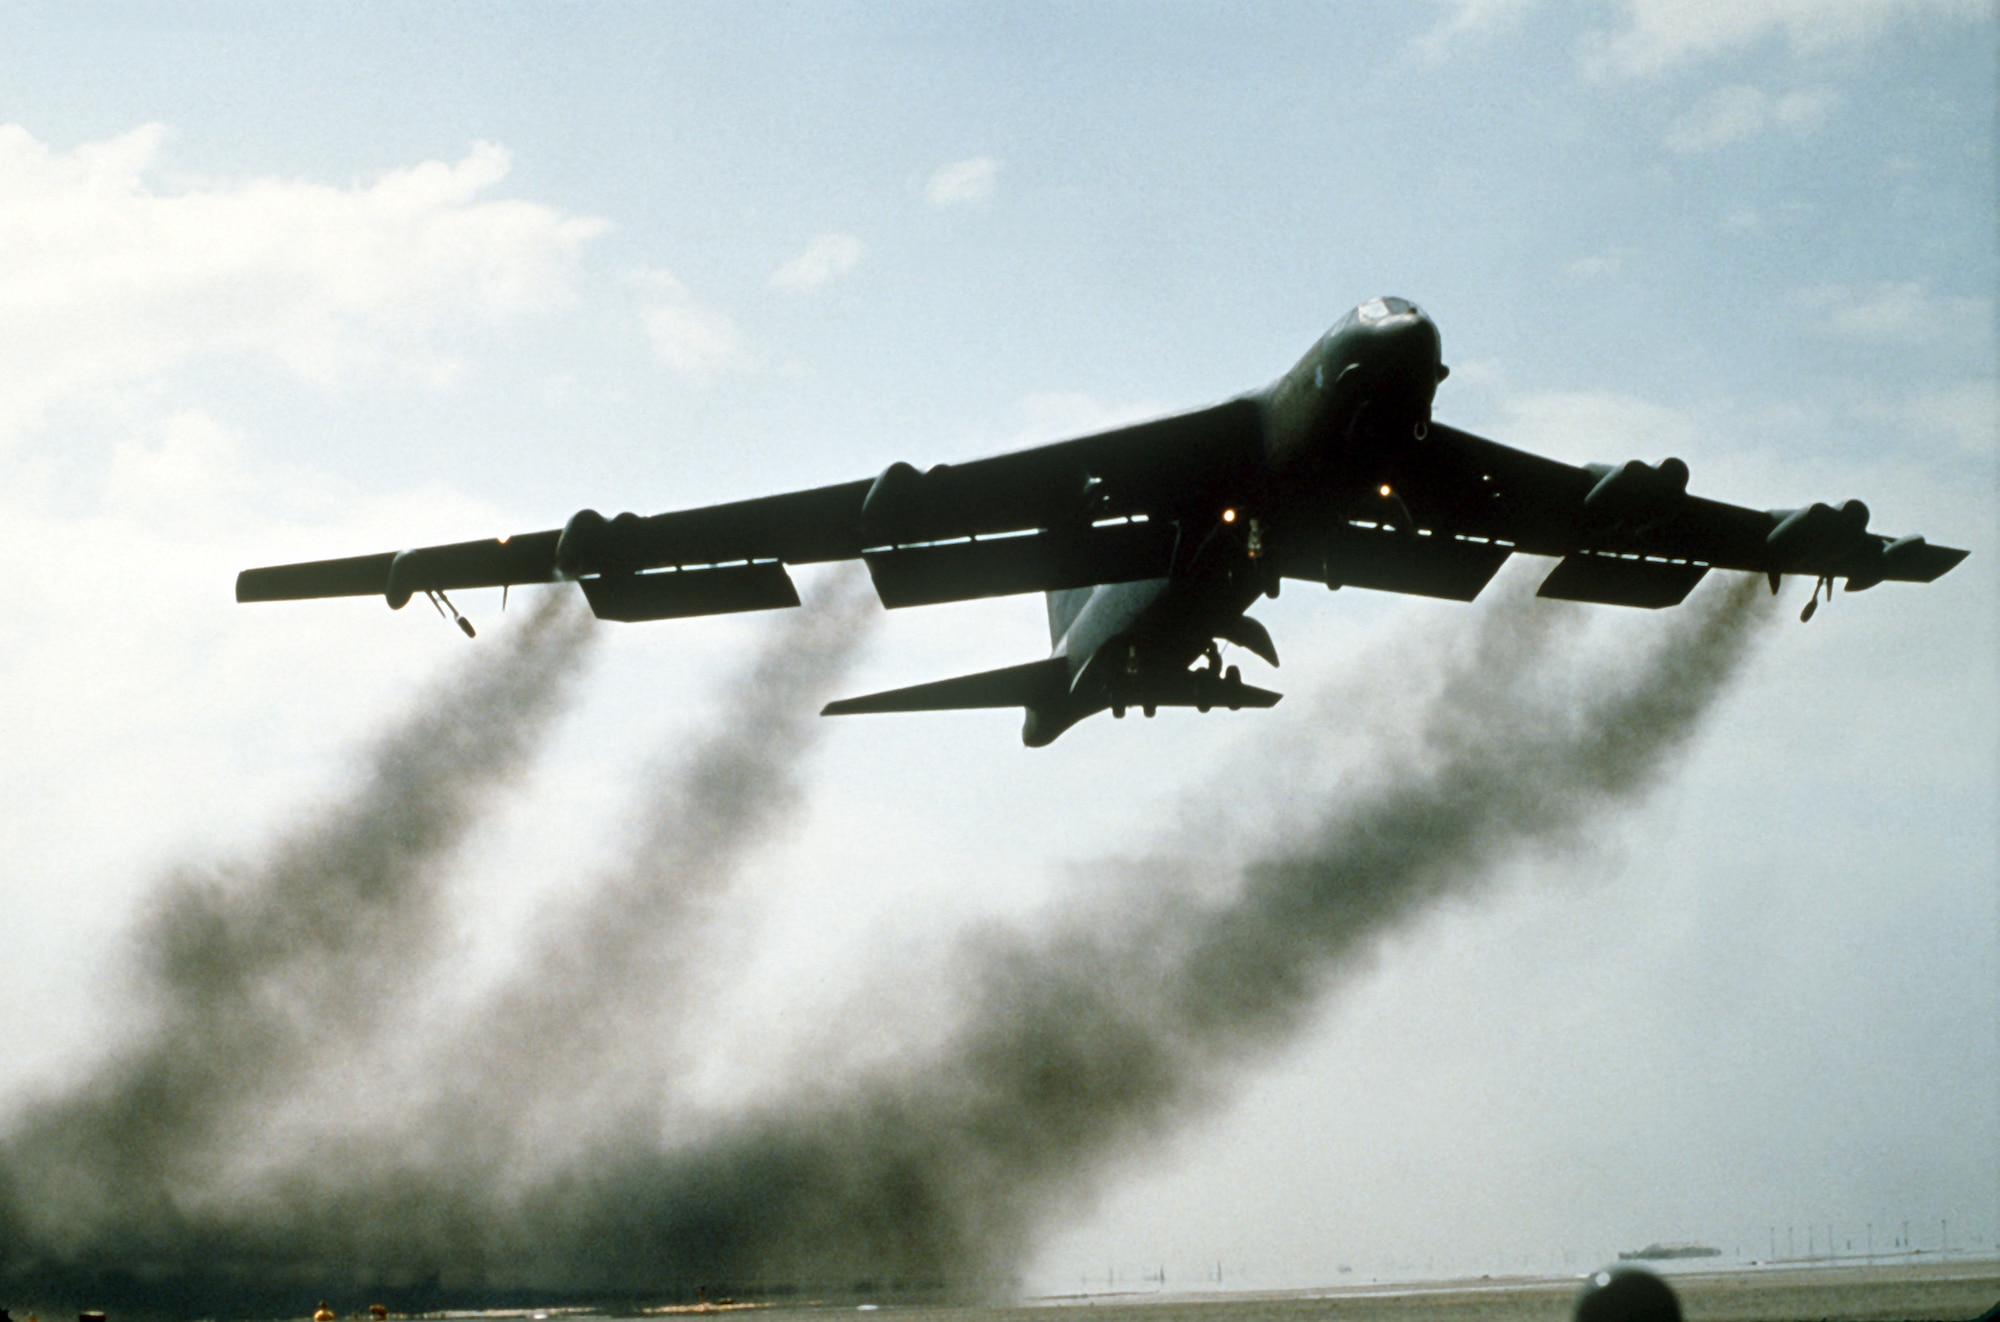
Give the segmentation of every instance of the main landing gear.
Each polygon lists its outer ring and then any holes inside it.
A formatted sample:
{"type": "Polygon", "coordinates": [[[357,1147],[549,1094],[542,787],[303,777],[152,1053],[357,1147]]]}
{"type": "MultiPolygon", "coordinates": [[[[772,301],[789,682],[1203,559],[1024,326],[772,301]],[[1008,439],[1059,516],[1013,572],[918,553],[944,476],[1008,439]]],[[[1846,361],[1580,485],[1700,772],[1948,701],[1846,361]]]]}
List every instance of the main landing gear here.
{"type": "MultiPolygon", "coordinates": [[[[1219,648],[1211,641],[1204,650],[1203,664],[1187,672],[1184,677],[1187,689],[1176,688],[1176,692],[1186,695],[1177,700],[1184,705],[1191,705],[1204,714],[1219,705],[1234,711],[1242,708],[1241,694],[1243,685],[1239,666],[1222,666],[1219,648]]],[[[1158,702],[1129,703],[1128,698],[1140,682],[1134,658],[1128,657],[1128,665],[1110,701],[1110,711],[1114,718],[1123,719],[1129,705],[1138,705],[1144,716],[1151,718],[1156,714],[1158,702]]]]}
{"type": "Polygon", "coordinates": [[[1233,665],[1223,668],[1218,647],[1212,640],[1204,651],[1205,667],[1189,672],[1196,687],[1196,710],[1206,714],[1217,701],[1231,710],[1240,710],[1241,702],[1234,700],[1242,686],[1240,669],[1233,665]]]}

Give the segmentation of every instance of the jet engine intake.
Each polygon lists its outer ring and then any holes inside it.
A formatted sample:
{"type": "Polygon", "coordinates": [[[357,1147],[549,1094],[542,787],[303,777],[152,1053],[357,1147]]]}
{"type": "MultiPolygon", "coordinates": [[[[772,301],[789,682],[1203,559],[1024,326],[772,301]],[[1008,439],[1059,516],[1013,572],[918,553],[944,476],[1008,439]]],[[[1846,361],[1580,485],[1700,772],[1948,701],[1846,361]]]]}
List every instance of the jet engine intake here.
{"type": "Polygon", "coordinates": [[[561,577],[574,579],[593,574],[608,575],[630,573],[640,568],[642,556],[637,544],[645,521],[634,513],[624,512],[609,520],[593,509],[584,509],[571,516],[560,533],[555,552],[555,566],[561,577]]]}
{"type": "Polygon", "coordinates": [[[564,578],[574,579],[595,571],[603,557],[610,522],[596,510],[587,508],[578,511],[567,520],[560,534],[555,553],[556,568],[564,578]]]}
{"type": "Polygon", "coordinates": [[[392,610],[400,610],[406,605],[420,585],[417,578],[416,552],[407,549],[397,553],[391,561],[386,582],[385,599],[392,610]]]}
{"type": "Polygon", "coordinates": [[[860,514],[863,541],[871,545],[886,545],[919,539],[924,510],[924,475],[910,463],[898,461],[889,465],[875,480],[864,498],[860,514]]]}
{"type": "Polygon", "coordinates": [[[1584,500],[1586,510],[1611,522],[1631,526],[1648,524],[1667,516],[1685,495],[1690,473],[1687,464],[1679,458],[1670,457],[1653,466],[1634,459],[1620,466],[1591,465],[1588,470],[1600,476],[1584,500]]]}
{"type": "Polygon", "coordinates": [[[1861,500],[1848,500],[1837,508],[1818,502],[1800,509],[1779,513],[1779,521],[1767,535],[1767,544],[1784,565],[1791,566],[1858,552],[1866,543],[1866,529],[1870,516],[1868,508],[1861,500]]]}

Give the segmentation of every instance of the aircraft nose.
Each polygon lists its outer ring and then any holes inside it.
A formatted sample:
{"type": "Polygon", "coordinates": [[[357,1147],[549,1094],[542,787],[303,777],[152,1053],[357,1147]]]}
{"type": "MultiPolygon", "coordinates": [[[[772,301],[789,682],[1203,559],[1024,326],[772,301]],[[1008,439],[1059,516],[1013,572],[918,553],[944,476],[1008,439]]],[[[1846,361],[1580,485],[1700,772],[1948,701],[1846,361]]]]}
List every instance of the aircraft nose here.
{"type": "Polygon", "coordinates": [[[1440,375],[1441,339],[1435,323],[1413,307],[1409,313],[1384,319],[1377,327],[1382,356],[1395,375],[1433,389],[1440,375]]]}

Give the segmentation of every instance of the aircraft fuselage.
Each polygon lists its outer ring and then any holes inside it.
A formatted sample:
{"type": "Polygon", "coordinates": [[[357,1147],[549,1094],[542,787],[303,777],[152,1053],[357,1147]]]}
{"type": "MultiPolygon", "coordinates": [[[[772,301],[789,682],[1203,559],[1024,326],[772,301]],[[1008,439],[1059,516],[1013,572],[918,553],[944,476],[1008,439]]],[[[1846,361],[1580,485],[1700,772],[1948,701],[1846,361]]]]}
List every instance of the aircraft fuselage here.
{"type": "MultiPolygon", "coordinates": [[[[1265,632],[1243,614],[1261,595],[1277,596],[1280,580],[1270,556],[1294,514],[1320,515],[1329,504],[1351,505],[1396,526],[1408,525],[1409,515],[1397,499],[1391,475],[1400,449],[1422,442],[1437,384],[1445,375],[1437,326],[1414,303],[1379,297],[1348,312],[1287,373],[1249,397],[1259,405],[1263,428],[1263,464],[1247,491],[1217,493],[1219,507],[1177,548],[1170,577],[1088,588],[1064,627],[1053,627],[1053,656],[1066,661],[1070,685],[1062,700],[1029,710],[1022,737],[1031,746],[1045,745],[1075,722],[1108,708],[1119,716],[1132,705],[1152,714],[1148,696],[1164,685],[1184,684],[1188,668],[1207,654],[1215,681],[1224,679],[1214,644],[1250,625],[1267,659],[1276,662],[1265,632]]],[[[1218,686],[1216,702],[1226,703],[1228,692],[1218,686]]]]}

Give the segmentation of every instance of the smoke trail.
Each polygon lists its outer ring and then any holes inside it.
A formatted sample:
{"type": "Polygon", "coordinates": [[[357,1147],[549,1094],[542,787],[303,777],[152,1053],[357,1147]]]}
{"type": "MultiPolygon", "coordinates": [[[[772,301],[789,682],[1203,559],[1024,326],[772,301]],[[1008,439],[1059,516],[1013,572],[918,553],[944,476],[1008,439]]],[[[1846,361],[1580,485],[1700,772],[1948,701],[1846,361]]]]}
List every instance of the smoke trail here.
{"type": "Polygon", "coordinates": [[[426,695],[370,751],[353,795],[279,840],[262,860],[174,874],[138,930],[143,989],[153,1019],[140,1039],[76,1094],[34,1106],[0,1148],[0,1276],[59,1267],[73,1247],[100,1261],[143,1261],[220,1196],[245,1160],[254,1162],[253,1125],[317,1063],[335,1062],[389,1018],[439,935],[439,882],[444,865],[499,789],[520,770],[562,706],[585,655],[592,622],[567,593],[552,593],[426,695]]]}
{"type": "Polygon", "coordinates": [[[639,817],[643,834],[623,867],[599,877],[585,901],[543,926],[520,971],[456,1050],[462,1065],[452,1075],[456,1105],[474,1110],[479,1130],[461,1140],[516,1172],[574,1152],[577,1141],[609,1127],[657,1133],[671,1082],[672,1047],[683,1017],[692,1010],[690,979],[715,901],[736,877],[746,859],[798,817],[802,805],[801,762],[826,726],[817,713],[872,633],[881,611],[864,576],[837,574],[804,609],[779,617],[748,670],[733,680],[717,706],[717,723],[688,749],[654,772],[639,817]]]}
{"type": "Polygon", "coordinates": [[[643,833],[626,865],[601,877],[577,907],[546,925],[519,972],[439,1059],[437,1086],[398,1133],[360,1133],[326,1145],[257,1192],[218,1209],[198,1232],[254,1271],[192,1287],[249,1301],[320,1287],[320,1263],[366,1264],[374,1293],[413,1308],[446,1302],[545,1299],[551,1290],[598,1294],[617,1286],[597,1273],[592,1249],[551,1264],[541,1214],[533,1209],[550,1186],[595,1182],[606,1151],[658,1153],[667,1112],[673,1047],[693,1000],[690,975],[711,907],[754,851],[778,835],[801,803],[801,762],[825,727],[817,712],[871,633],[880,609],[864,577],[841,574],[803,610],[779,618],[747,670],[728,687],[717,726],[656,773],[641,814],[643,833]]]}
{"type": "Polygon", "coordinates": [[[1522,851],[1567,848],[1595,812],[1633,801],[1662,776],[1744,656],[1758,612],[1755,582],[1696,598],[1647,654],[1584,665],[1568,654],[1581,614],[1545,603],[1502,603],[1479,612],[1469,646],[1438,654],[1428,689],[1377,716],[1402,733],[1401,749],[1235,860],[1168,851],[1106,866],[1117,882],[1089,910],[1065,909],[1036,930],[983,929],[963,941],[938,1008],[957,1016],[940,1049],[868,1077],[801,1081],[760,1108],[676,1144],[645,1123],[650,1065],[625,1073],[620,1053],[657,1062],[679,973],[670,938],[797,799],[793,771],[826,670],[809,658],[765,658],[767,688],[749,680],[742,712],[658,784],[656,826],[629,873],[613,874],[575,921],[449,1068],[455,1096],[490,1106],[434,1109],[373,1157],[346,1149],[338,1176],[314,1152],[250,1190],[208,1187],[209,1198],[161,1200],[150,1240],[88,1227],[93,1260],[151,1246],[182,1297],[210,1310],[217,1298],[274,1301],[342,1284],[403,1304],[513,1297],[687,1295],[694,1287],[884,1289],[965,1297],[1004,1291],[1052,1220],[1085,1203],[1122,1158],[1218,1104],[1241,1064],[1280,1045],[1395,926],[1465,893],[1522,851]],[[524,1169],[547,1107],[559,1104],[586,1143],[547,1169],[524,1169]],[[606,1069],[612,1083],[571,1104],[548,1082],[509,1083],[510,1070],[558,1079],[569,1069],[606,1069]],[[1194,880],[1219,872],[1231,883],[1219,891],[1194,880]]]}
{"type": "Polygon", "coordinates": [[[1522,848],[1563,848],[1595,811],[1631,800],[1657,781],[1736,670],[1761,612],[1754,581],[1697,600],[1649,656],[1616,661],[1563,687],[1546,679],[1568,663],[1550,653],[1574,635],[1576,612],[1544,605],[1484,612],[1473,648],[1448,660],[1426,709],[1395,715],[1416,724],[1410,756],[1324,805],[1299,836],[1275,841],[1240,864],[1240,889],[1222,900],[1197,897],[1188,859],[1165,856],[1129,864],[1116,907],[1034,933],[987,932],[966,943],[965,1017],[943,1054],[830,1097],[812,1089],[701,1143],[675,1151],[613,1150],[526,1200],[516,1252],[526,1280],[637,1290],[729,1281],[911,1290],[971,1297],[1005,1290],[1050,1219],[1083,1203],[1116,1160],[1217,1103],[1235,1066],[1286,1039],[1332,984],[1361,965],[1384,934],[1443,899],[1467,893],[1522,848]]]}
{"type": "Polygon", "coordinates": [[[655,776],[633,857],[545,935],[518,975],[437,1066],[444,1092],[385,1126],[289,1133],[286,1159],[260,1162],[255,1129],[302,1087],[302,1069],[386,1017],[381,987],[413,966],[433,935],[438,857],[465,832],[481,784],[522,758],[589,621],[539,613],[503,663],[448,686],[442,703],[383,741],[359,798],[286,845],[233,889],[181,880],[148,928],[163,1027],[147,1048],[81,1093],[40,1107],[0,1154],[0,1278],[60,1295],[210,1311],[219,1299],[243,1309],[297,1304],[291,1293],[373,1281],[406,1301],[442,1275],[456,1283],[506,1274],[480,1265],[505,1258],[508,1191],[560,1127],[633,1135],[657,1129],[660,1075],[687,969],[685,937],[749,852],[775,834],[800,803],[799,764],[822,727],[816,712],[880,614],[862,579],[842,576],[820,600],[784,618],[727,694],[718,726],[655,776]],[[80,1171],[94,1190],[86,1203],[68,1185],[80,1171]],[[150,1118],[163,1133],[131,1146],[150,1118]],[[184,1114],[161,1115],[163,1092],[184,1114]],[[190,951],[187,930],[208,938],[190,951]]]}

